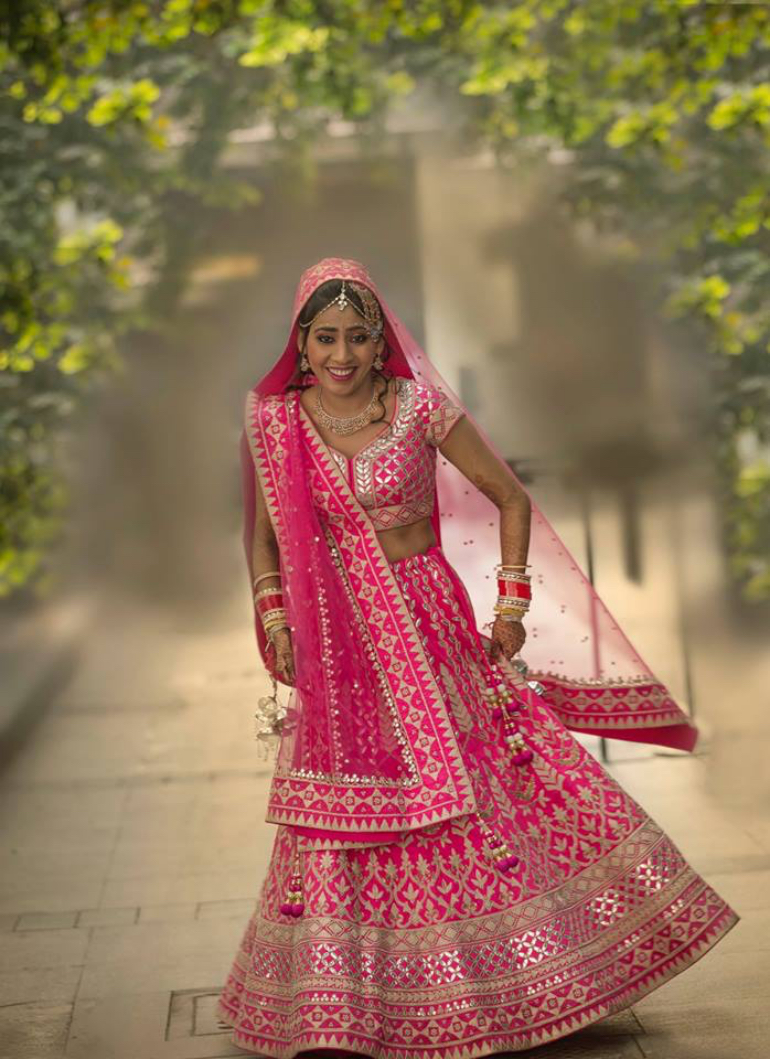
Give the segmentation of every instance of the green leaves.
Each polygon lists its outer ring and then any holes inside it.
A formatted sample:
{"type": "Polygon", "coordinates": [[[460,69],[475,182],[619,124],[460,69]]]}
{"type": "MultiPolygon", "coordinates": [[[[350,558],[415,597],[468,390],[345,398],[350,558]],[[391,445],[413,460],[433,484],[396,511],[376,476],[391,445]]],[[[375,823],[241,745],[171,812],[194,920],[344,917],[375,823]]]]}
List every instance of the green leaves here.
{"type": "Polygon", "coordinates": [[[5,405],[0,412],[0,568],[0,597],[6,597],[29,584],[41,592],[45,587],[44,563],[50,547],[58,535],[67,500],[66,490],[54,469],[56,433],[55,421],[64,408],[55,401],[37,400],[30,397],[18,401],[13,409],[5,405]]]}
{"type": "Polygon", "coordinates": [[[688,313],[703,315],[712,319],[718,318],[723,313],[723,304],[730,292],[730,285],[721,275],[712,275],[703,277],[694,277],[683,283],[675,294],[671,296],[666,304],[666,309],[672,318],[683,316],[688,313]]]}
{"type": "Polygon", "coordinates": [[[745,597],[752,602],[764,601],[770,597],[770,564],[768,560],[767,542],[770,538],[770,454],[758,455],[742,465],[734,449],[731,454],[736,471],[733,500],[731,505],[729,525],[732,548],[731,567],[737,579],[743,584],[745,597]]]}
{"type": "Polygon", "coordinates": [[[461,84],[460,91],[467,95],[497,95],[512,86],[527,82],[537,82],[544,79],[548,71],[549,64],[547,56],[522,55],[513,57],[502,62],[482,62],[474,76],[461,84]]]}
{"type": "Polygon", "coordinates": [[[301,22],[288,20],[279,16],[264,16],[255,21],[248,48],[238,59],[239,64],[246,67],[277,66],[284,62],[289,56],[297,55],[303,52],[318,52],[327,44],[330,32],[328,27],[309,27],[301,22]]]}
{"type": "Polygon", "coordinates": [[[753,185],[743,194],[738,197],[733,205],[717,216],[711,225],[710,233],[715,240],[736,245],[761,232],[763,228],[770,229],[770,192],[765,184],[753,185]]]}
{"type": "Polygon", "coordinates": [[[675,106],[668,100],[655,104],[643,110],[638,110],[617,119],[606,133],[606,141],[610,147],[617,149],[628,148],[644,141],[656,144],[662,144],[670,141],[672,128],[680,116],[675,106]]]}
{"type": "Polygon", "coordinates": [[[132,120],[145,125],[151,120],[153,103],[160,97],[159,86],[147,77],[132,83],[116,86],[96,100],[86,114],[86,120],[93,126],[106,126],[119,121],[132,120]]]}
{"type": "Polygon", "coordinates": [[[89,228],[84,228],[62,235],[58,242],[54,251],[54,261],[60,265],[73,265],[89,254],[102,262],[112,261],[115,256],[115,247],[123,236],[123,228],[112,219],[105,219],[89,228]]]}
{"type": "Polygon", "coordinates": [[[718,103],[707,116],[708,125],[716,131],[734,130],[741,125],[754,125],[764,129],[770,126],[770,83],[765,82],[749,87],[741,88],[732,92],[718,103]]]}

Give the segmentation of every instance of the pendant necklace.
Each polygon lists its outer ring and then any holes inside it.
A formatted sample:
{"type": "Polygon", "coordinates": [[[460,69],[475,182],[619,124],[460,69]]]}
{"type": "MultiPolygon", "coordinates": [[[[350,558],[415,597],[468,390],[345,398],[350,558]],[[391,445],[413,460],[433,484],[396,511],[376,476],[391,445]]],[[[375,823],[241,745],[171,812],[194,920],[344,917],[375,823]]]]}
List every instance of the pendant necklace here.
{"type": "Polygon", "coordinates": [[[374,386],[371,399],[363,411],[352,417],[331,416],[323,407],[321,397],[321,389],[319,385],[316,395],[315,409],[317,417],[323,427],[338,435],[349,435],[361,429],[370,422],[372,412],[378,400],[378,395],[374,386]]]}

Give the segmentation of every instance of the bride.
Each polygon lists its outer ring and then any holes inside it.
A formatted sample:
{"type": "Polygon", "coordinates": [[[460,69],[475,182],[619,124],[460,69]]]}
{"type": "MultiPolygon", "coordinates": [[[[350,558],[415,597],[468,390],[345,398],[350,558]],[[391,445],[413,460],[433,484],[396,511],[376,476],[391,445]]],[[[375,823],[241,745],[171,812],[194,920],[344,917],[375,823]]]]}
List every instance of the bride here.
{"type": "Polygon", "coordinates": [[[531,1048],[622,1010],[693,963],[737,922],[737,915],[687,863],[672,841],[571,734],[574,730],[692,750],[697,732],[624,635],[541,511],[456,399],[358,261],[329,257],[302,273],[286,348],[272,369],[248,394],[241,450],[245,506],[244,545],[254,592],[257,643],[270,674],[291,689],[285,718],[272,718],[279,741],[265,819],[277,825],[267,874],[218,1003],[236,1045],[250,1052],[286,1059],[308,1049],[328,1048],[385,1059],[470,1057],[531,1048]],[[489,637],[478,629],[468,587],[486,589],[492,622],[489,637]]]}

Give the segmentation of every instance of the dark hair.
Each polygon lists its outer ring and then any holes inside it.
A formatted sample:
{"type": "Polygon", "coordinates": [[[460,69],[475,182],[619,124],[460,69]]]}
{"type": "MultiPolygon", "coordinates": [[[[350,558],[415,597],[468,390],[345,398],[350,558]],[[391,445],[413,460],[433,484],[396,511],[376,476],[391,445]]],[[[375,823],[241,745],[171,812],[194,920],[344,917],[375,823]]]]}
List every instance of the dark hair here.
{"type": "MultiPolygon", "coordinates": [[[[309,332],[308,323],[337,297],[342,289],[342,279],[330,279],[319,286],[308,299],[303,306],[298,316],[298,321],[300,325],[300,333],[304,336],[301,343],[302,352],[306,348],[309,332]]],[[[354,288],[346,287],[346,295],[359,313],[363,316],[364,306],[360,297],[354,288]]],[[[390,375],[387,371],[372,368],[373,372],[386,383],[382,393],[387,392],[390,375]]],[[[370,422],[380,422],[384,418],[386,410],[380,394],[378,399],[382,409],[381,415],[370,422]]],[[[382,356],[383,361],[387,361],[390,352],[386,341],[382,356]]],[[[383,321],[384,315],[380,305],[383,321]]]]}

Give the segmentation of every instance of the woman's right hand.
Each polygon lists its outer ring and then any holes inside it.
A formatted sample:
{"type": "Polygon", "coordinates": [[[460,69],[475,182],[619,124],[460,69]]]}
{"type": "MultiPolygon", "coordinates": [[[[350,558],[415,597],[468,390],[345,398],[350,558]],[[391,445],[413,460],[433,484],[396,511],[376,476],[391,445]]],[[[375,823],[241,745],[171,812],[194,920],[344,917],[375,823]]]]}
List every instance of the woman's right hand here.
{"type": "Polygon", "coordinates": [[[293,651],[290,632],[287,627],[274,631],[272,641],[275,647],[276,661],[276,678],[289,685],[294,685],[295,673],[293,651]]]}

